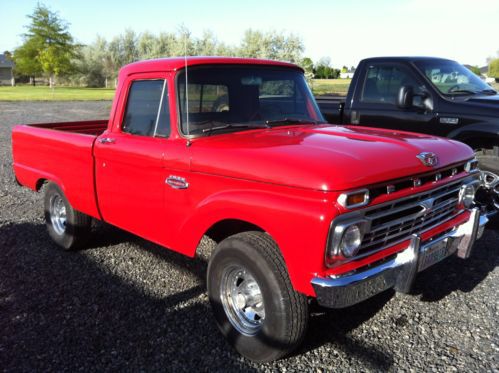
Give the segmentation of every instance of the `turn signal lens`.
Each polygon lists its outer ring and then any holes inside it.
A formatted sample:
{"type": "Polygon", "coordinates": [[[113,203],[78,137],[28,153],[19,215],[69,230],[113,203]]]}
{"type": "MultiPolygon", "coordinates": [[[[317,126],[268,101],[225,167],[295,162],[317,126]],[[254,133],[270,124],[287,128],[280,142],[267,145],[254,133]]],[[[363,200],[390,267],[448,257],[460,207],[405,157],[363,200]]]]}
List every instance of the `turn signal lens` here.
{"type": "Polygon", "coordinates": [[[349,195],[347,198],[347,204],[348,206],[363,203],[365,198],[365,194],[363,193],[359,193],[357,194],[349,195]]]}
{"type": "Polygon", "coordinates": [[[350,208],[359,207],[369,204],[369,192],[366,188],[361,190],[353,191],[354,192],[343,193],[338,197],[338,201],[340,205],[346,208],[350,208]]]}

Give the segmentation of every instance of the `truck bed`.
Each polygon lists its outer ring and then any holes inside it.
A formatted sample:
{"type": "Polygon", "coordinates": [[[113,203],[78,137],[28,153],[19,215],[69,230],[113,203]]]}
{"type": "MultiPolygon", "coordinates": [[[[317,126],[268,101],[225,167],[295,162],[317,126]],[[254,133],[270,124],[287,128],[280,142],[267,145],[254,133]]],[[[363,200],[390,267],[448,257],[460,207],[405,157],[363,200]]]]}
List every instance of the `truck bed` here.
{"type": "Polygon", "coordinates": [[[34,190],[40,189],[44,182],[49,180],[54,181],[60,186],[71,204],[75,209],[97,218],[100,217],[97,206],[95,194],[93,145],[97,137],[107,129],[107,120],[47,123],[14,126],[12,134],[13,165],[18,183],[34,190]]]}
{"type": "Polygon", "coordinates": [[[65,122],[49,123],[31,124],[26,126],[33,127],[54,130],[68,132],[98,136],[106,130],[108,122],[107,120],[96,120],[94,121],[85,121],[65,122]]]}
{"type": "Polygon", "coordinates": [[[329,123],[336,124],[342,124],[343,120],[342,115],[344,105],[346,101],[346,96],[332,95],[323,95],[317,96],[315,98],[320,110],[324,117],[329,123]]]}

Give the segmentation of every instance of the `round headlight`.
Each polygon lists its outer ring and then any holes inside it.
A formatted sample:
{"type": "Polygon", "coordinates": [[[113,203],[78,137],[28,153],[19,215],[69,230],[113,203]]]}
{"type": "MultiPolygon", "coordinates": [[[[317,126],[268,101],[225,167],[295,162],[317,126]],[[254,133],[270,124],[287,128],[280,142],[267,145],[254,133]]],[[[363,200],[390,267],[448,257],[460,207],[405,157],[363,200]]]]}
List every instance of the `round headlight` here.
{"type": "Polygon", "coordinates": [[[361,244],[362,240],[362,236],[361,231],[358,225],[354,224],[346,229],[341,240],[340,247],[341,251],[345,257],[350,257],[354,256],[357,252],[361,244]]]}
{"type": "Polygon", "coordinates": [[[474,184],[466,184],[461,187],[459,198],[460,202],[460,205],[465,208],[470,208],[473,204],[475,197],[476,189],[474,184]]]}

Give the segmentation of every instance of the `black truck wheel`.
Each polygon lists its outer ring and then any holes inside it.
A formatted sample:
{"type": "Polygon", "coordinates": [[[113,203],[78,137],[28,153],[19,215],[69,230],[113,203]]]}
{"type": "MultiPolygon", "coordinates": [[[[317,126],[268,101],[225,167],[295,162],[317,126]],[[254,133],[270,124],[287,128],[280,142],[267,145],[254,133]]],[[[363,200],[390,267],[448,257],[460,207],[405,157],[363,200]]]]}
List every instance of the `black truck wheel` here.
{"type": "Polygon", "coordinates": [[[232,236],[222,241],[212,255],[208,266],[207,281],[208,294],[219,329],[233,347],[242,355],[254,361],[269,361],[278,359],[288,354],[300,344],[306,332],[308,323],[308,304],[306,296],[295,291],[292,286],[281,254],[276,244],[267,234],[259,232],[244,232],[232,236]]]}
{"type": "Polygon", "coordinates": [[[499,146],[494,146],[493,148],[487,149],[481,149],[476,152],[476,156],[479,163],[479,167],[482,173],[483,188],[477,194],[477,200],[481,203],[486,205],[489,212],[496,211],[496,215],[493,219],[495,226],[499,221],[499,150],[499,146]]]}
{"type": "Polygon", "coordinates": [[[47,229],[50,236],[55,243],[66,250],[81,248],[88,240],[91,224],[91,217],[78,211],[74,210],[61,190],[55,183],[48,183],[45,189],[44,206],[44,210],[47,229]]]}

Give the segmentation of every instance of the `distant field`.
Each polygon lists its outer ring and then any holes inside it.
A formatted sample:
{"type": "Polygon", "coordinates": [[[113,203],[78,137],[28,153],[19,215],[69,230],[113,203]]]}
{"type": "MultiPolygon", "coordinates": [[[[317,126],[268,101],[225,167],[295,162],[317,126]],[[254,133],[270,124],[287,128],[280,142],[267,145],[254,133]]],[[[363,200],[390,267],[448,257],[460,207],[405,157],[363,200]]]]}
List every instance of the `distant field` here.
{"type": "MultiPolygon", "coordinates": [[[[15,87],[0,87],[0,101],[88,101],[113,100],[115,89],[97,88],[61,87],[51,89],[46,86],[17,86],[15,87]]],[[[313,79],[311,85],[314,95],[334,94],[337,95],[346,95],[351,81],[350,79],[313,79]]],[[[499,91],[499,83],[493,83],[492,86],[499,91]]]]}
{"type": "Polygon", "coordinates": [[[110,100],[114,97],[114,89],[96,88],[62,87],[57,87],[53,89],[46,86],[38,86],[34,87],[30,86],[17,86],[13,87],[0,87],[0,101],[81,101],[87,101],[110,100]]]}
{"type": "Polygon", "coordinates": [[[314,95],[334,94],[345,95],[347,94],[349,85],[350,85],[351,79],[313,79],[311,85],[314,95]]]}

